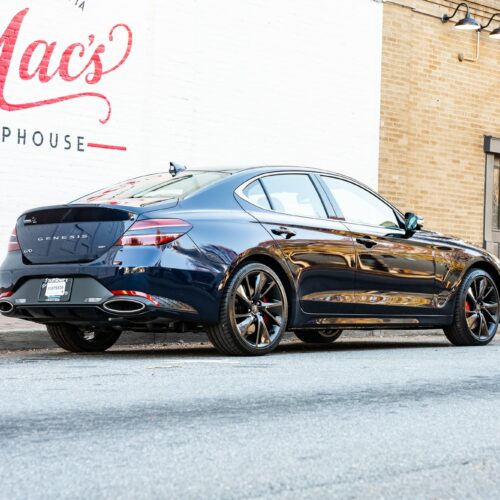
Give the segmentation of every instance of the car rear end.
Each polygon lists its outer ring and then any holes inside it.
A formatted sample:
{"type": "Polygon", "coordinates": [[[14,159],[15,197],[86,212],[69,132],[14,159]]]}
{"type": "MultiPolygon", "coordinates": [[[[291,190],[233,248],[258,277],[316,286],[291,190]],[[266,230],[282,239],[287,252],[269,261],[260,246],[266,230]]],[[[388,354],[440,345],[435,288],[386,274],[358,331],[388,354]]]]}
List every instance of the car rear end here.
{"type": "Polygon", "coordinates": [[[213,274],[221,271],[210,263],[189,236],[192,224],[171,214],[179,202],[177,198],[162,199],[166,194],[153,192],[156,185],[164,186],[168,180],[163,177],[148,184],[146,191],[132,184],[134,191],[140,195],[135,197],[118,189],[104,190],[71,204],[30,210],[19,218],[11,236],[7,256],[0,269],[0,314],[46,324],[63,322],[83,326],[113,325],[138,329],[164,325],[171,321],[197,321],[205,318],[203,305],[210,293],[203,285],[213,281],[213,274]],[[198,291],[193,292],[190,285],[197,281],[201,284],[198,291]]]}
{"type": "Polygon", "coordinates": [[[189,223],[173,218],[155,219],[127,210],[105,207],[67,206],[35,210],[27,213],[19,219],[11,237],[8,255],[2,267],[0,285],[0,312],[15,317],[43,322],[58,321],[106,321],[110,316],[139,317],[143,320],[151,319],[166,308],[173,306],[178,310],[191,310],[187,306],[162,297],[162,292],[150,277],[156,273],[164,251],[169,251],[168,245],[188,233],[191,228],[189,223]]]}

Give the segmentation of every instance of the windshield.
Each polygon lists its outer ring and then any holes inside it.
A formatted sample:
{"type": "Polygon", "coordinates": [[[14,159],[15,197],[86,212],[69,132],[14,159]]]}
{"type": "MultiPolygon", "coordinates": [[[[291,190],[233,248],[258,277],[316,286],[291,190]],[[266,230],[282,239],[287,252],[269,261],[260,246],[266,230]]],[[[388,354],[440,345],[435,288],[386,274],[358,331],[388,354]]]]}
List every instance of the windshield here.
{"type": "Polygon", "coordinates": [[[229,175],[227,172],[198,171],[196,172],[184,172],[173,178],[170,173],[153,174],[124,181],[95,192],[85,196],[72,202],[76,204],[89,203],[117,203],[123,200],[133,200],[149,202],[158,201],[175,198],[182,198],[208,185],[229,175]]]}

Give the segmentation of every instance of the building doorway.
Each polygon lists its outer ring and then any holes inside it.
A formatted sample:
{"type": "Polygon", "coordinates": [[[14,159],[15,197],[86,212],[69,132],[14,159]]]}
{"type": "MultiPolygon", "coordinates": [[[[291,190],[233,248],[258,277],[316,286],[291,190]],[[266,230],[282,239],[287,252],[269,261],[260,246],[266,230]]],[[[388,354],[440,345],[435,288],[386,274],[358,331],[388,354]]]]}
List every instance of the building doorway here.
{"type": "Polygon", "coordinates": [[[484,199],[484,247],[488,250],[500,258],[500,138],[496,138],[489,136],[485,136],[484,141],[484,149],[486,156],[485,188],[484,199]]]}

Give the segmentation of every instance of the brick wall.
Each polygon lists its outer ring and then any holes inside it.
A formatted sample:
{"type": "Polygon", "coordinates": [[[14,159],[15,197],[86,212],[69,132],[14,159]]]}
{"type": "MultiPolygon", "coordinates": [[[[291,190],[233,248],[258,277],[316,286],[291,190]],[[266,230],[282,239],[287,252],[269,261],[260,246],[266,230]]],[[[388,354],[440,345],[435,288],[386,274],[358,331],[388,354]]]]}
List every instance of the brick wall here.
{"type": "MultiPolygon", "coordinates": [[[[413,211],[424,217],[427,228],[457,235],[478,244],[483,242],[483,207],[485,159],[483,151],[483,135],[500,136],[500,64],[500,41],[489,40],[486,32],[481,35],[481,53],[478,63],[460,62],[456,56],[460,51],[471,57],[475,52],[475,33],[453,30],[454,20],[444,24],[438,19],[443,13],[451,13],[458,2],[418,0],[398,0],[384,3],[382,71],[379,188],[383,194],[404,210],[413,211]],[[416,11],[426,12],[427,16],[416,11]]],[[[482,0],[481,4],[470,1],[473,16],[484,24],[490,13],[500,9],[500,1],[482,0]]]]}

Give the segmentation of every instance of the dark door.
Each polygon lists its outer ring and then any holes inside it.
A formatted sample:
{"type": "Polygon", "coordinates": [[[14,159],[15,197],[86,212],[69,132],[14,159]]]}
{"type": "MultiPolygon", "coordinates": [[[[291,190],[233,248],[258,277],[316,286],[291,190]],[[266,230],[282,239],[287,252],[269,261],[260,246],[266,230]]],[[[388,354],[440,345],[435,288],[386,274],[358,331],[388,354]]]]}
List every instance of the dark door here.
{"type": "Polygon", "coordinates": [[[374,194],[361,186],[343,179],[327,176],[322,176],[325,187],[345,219],[345,223],[352,233],[356,251],[355,314],[375,317],[380,315],[397,316],[403,315],[412,316],[435,313],[435,273],[434,250],[432,244],[419,237],[418,230],[412,237],[407,237],[400,220],[391,206],[374,194]]]}
{"type": "MultiPolygon", "coordinates": [[[[486,168],[485,191],[484,195],[485,199],[484,214],[484,243],[487,250],[500,257],[500,154],[496,154],[489,152],[486,157],[486,168]]],[[[500,144],[500,140],[496,139],[494,143],[499,149],[500,144]]]]}
{"type": "Polygon", "coordinates": [[[355,260],[354,244],[349,232],[341,221],[328,220],[328,212],[332,209],[320,197],[316,183],[308,174],[296,173],[264,175],[246,186],[241,193],[249,203],[245,205],[245,209],[250,212],[267,228],[281,249],[284,257],[297,281],[297,287],[301,309],[306,313],[326,315],[352,313],[355,260]]]}

